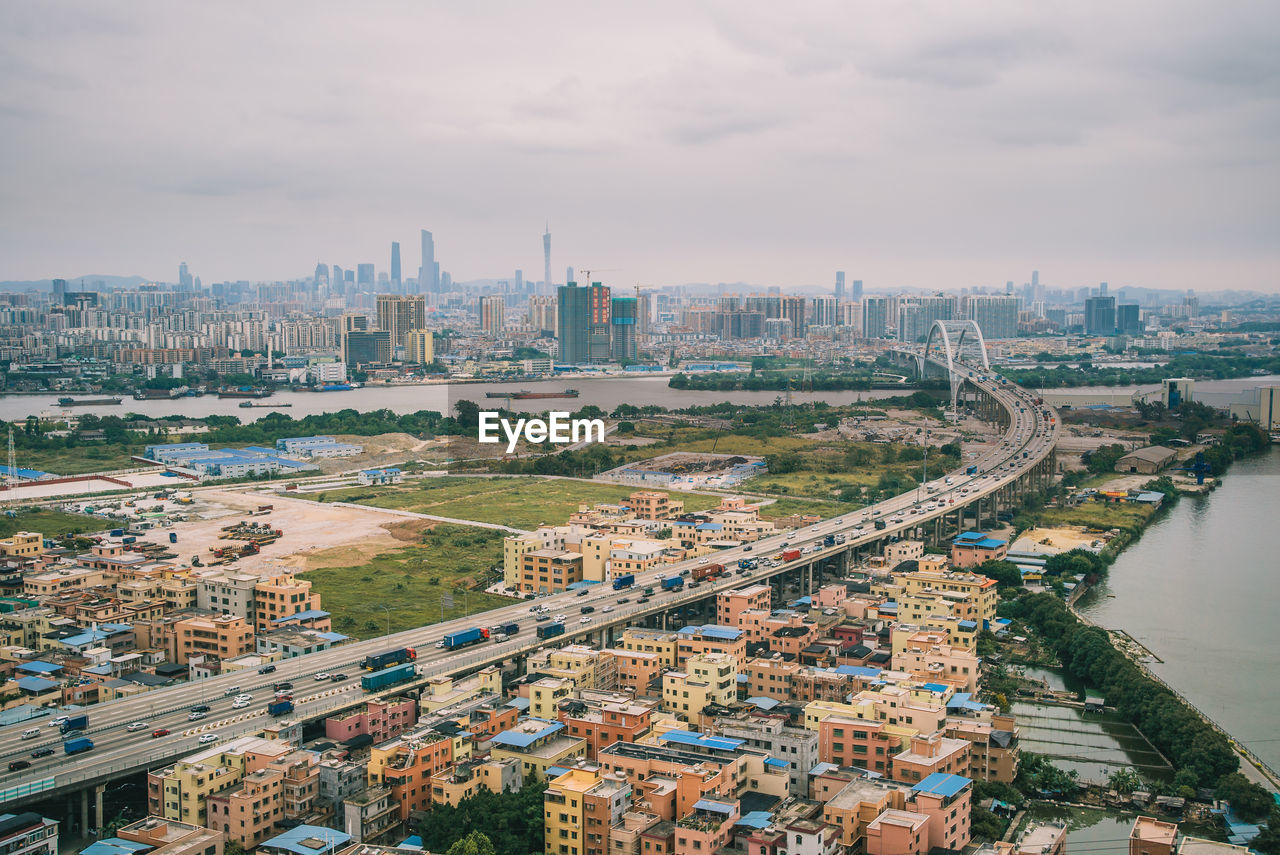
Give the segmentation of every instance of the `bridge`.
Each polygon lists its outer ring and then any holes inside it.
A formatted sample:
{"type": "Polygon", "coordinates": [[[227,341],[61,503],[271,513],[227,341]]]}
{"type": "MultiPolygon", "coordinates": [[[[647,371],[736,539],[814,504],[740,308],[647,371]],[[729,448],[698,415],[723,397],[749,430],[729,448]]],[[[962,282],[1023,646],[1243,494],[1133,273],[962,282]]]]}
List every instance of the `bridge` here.
{"type": "Polygon", "coordinates": [[[951,482],[923,501],[914,490],[872,506],[718,553],[717,561],[733,567],[740,558],[772,556],[785,547],[803,551],[796,561],[759,562],[758,567],[674,592],[661,591],[656,578],[694,569],[693,559],[636,578],[637,587],[653,586],[659,589],[647,604],[605,585],[543,597],[538,601],[567,616],[564,634],[549,642],[537,638],[528,602],[522,601],[463,619],[422,627],[279,662],[274,674],[240,671],[88,707],[89,726],[84,733],[96,743],[93,750],[67,761],[55,729],[29,721],[0,729],[0,770],[16,759],[30,760],[30,768],[0,774],[0,800],[9,810],[53,798],[67,798],[66,818],[71,819],[78,798],[80,828],[90,827],[90,798],[94,801],[96,825],[103,823],[102,803],[106,785],[117,778],[168,765],[199,748],[199,737],[211,733],[221,741],[260,732],[274,720],[265,711],[275,681],[294,681],[295,722],[313,721],[359,705],[374,695],[363,693],[354,678],[338,684],[314,678],[326,672],[358,673],[364,656],[407,645],[418,650],[418,679],[383,691],[389,695],[423,688],[433,677],[470,675],[491,665],[521,664],[527,656],[550,644],[585,642],[608,647],[628,626],[667,625],[672,616],[697,612],[720,592],[758,583],[797,588],[803,593],[815,591],[826,576],[842,577],[848,564],[880,551],[891,538],[908,537],[942,543],[962,531],[994,523],[1001,512],[1016,508],[1026,494],[1045,489],[1053,479],[1059,424],[1054,411],[1036,404],[1034,394],[992,376],[987,368],[929,352],[927,348],[897,350],[898,359],[961,375],[967,405],[1004,428],[1000,444],[942,477],[951,482]],[[509,622],[517,622],[521,629],[506,640],[453,652],[434,647],[448,632],[509,622]],[[228,691],[233,688],[254,695],[251,707],[235,711],[228,691]],[[191,705],[210,705],[208,718],[194,723],[187,720],[191,705]],[[595,607],[588,623],[578,623],[583,606],[595,607]],[[41,731],[36,739],[22,739],[22,730],[35,727],[41,731]],[[826,536],[844,534],[846,542],[827,546],[826,536]],[[33,759],[32,750],[52,748],[52,755],[33,759]],[[164,727],[173,733],[153,740],[151,731],[164,727]],[[130,723],[143,723],[135,732],[125,729],[130,723]]]}
{"type": "Polygon", "coordinates": [[[896,352],[907,357],[906,361],[914,364],[918,376],[923,379],[933,365],[945,371],[950,383],[951,399],[951,410],[955,412],[958,402],[958,394],[965,379],[965,372],[977,367],[989,373],[990,369],[984,337],[978,324],[972,320],[936,320],[930,328],[923,351],[901,349],[896,352]]]}

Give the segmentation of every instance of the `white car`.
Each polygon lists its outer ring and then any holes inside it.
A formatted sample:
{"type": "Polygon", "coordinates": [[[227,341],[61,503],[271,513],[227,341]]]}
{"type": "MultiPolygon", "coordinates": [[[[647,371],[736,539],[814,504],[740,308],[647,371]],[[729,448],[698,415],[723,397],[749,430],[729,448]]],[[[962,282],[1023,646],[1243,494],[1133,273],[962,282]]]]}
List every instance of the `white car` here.
{"type": "Polygon", "coordinates": [[[435,643],[435,647],[438,649],[442,649],[446,646],[444,640],[442,639],[435,643]]]}
{"type": "Polygon", "coordinates": [[[563,623],[566,619],[566,614],[558,614],[554,616],[553,621],[556,622],[563,623]]]}
{"type": "Polygon", "coordinates": [[[317,674],[313,677],[313,681],[319,682],[328,680],[330,677],[329,673],[324,672],[317,674]]]}
{"type": "Polygon", "coordinates": [[[247,702],[253,700],[253,695],[246,693],[237,695],[233,700],[236,701],[243,701],[247,702]]]}
{"type": "Polygon", "coordinates": [[[249,706],[251,702],[249,700],[235,699],[232,704],[232,709],[241,709],[249,706]]]}
{"type": "Polygon", "coordinates": [[[204,734],[199,737],[199,744],[209,744],[217,741],[219,737],[211,733],[204,734]]]}
{"type": "Polygon", "coordinates": [[[589,616],[584,616],[579,619],[579,624],[585,624],[590,623],[591,619],[589,616]]]}
{"type": "Polygon", "coordinates": [[[142,730],[148,726],[147,723],[139,721],[131,723],[125,728],[129,732],[134,732],[142,730]]]}
{"type": "Polygon", "coordinates": [[[698,560],[698,564],[700,565],[704,565],[709,563],[709,559],[710,558],[705,558],[705,557],[698,560]]]}
{"type": "Polygon", "coordinates": [[[60,727],[64,724],[69,721],[69,716],[61,716],[54,719],[49,722],[48,726],[55,727],[60,727]]]}
{"type": "Polygon", "coordinates": [[[614,610],[614,606],[605,606],[602,610],[603,613],[608,613],[613,611],[614,610]]]}

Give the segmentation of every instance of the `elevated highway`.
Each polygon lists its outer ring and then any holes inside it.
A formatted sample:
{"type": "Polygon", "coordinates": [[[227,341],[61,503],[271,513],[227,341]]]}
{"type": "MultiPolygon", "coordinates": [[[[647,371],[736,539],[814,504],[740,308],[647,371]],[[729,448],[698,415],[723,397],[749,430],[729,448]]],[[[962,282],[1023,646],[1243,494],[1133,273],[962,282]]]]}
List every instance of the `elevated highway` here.
{"type": "Polygon", "coordinates": [[[616,592],[609,584],[538,598],[554,613],[564,613],[565,634],[548,641],[539,640],[529,602],[522,601],[463,619],[411,630],[279,662],[274,674],[238,671],[87,708],[93,751],[65,757],[57,730],[42,723],[17,724],[0,729],[0,802],[10,809],[53,797],[78,795],[82,822],[87,826],[90,795],[95,793],[99,820],[104,786],[113,779],[169,764],[200,747],[200,736],[213,733],[219,741],[257,732],[272,720],[266,712],[276,681],[294,682],[295,720],[314,720],[357,705],[371,697],[359,688],[360,662],[367,655],[405,646],[417,650],[418,680],[386,690],[387,695],[422,687],[431,677],[461,675],[523,657],[547,645],[581,640],[607,645],[627,626],[645,624],[729,589],[788,578],[810,591],[826,569],[840,569],[847,560],[879,551],[889,539],[901,537],[943,538],[993,522],[1003,510],[1015,508],[1025,494],[1046,488],[1054,475],[1054,447],[1061,427],[1054,411],[1036,403],[1035,395],[993,375],[990,370],[904,348],[902,358],[962,374],[967,404],[1004,428],[999,442],[984,454],[935,479],[938,491],[921,499],[916,489],[878,504],[718,553],[714,560],[732,568],[741,558],[756,558],[760,565],[675,591],[662,591],[658,578],[691,571],[700,561],[691,559],[636,578],[636,589],[616,592]],[[435,647],[447,632],[511,622],[519,623],[519,631],[501,643],[487,642],[455,652],[435,647]],[[233,710],[231,688],[254,695],[249,707],[233,710]],[[770,559],[784,548],[802,551],[799,559],[783,562],[770,559]],[[188,721],[189,711],[197,704],[211,707],[205,720],[188,721]],[[346,673],[348,680],[338,683],[316,677],[326,673],[346,673]],[[30,768],[3,772],[10,761],[30,762],[30,768]],[[649,602],[639,602],[644,587],[656,589],[649,602]],[[826,545],[828,535],[843,535],[844,543],[826,545]],[[23,739],[23,730],[39,728],[38,737],[23,739]],[[54,750],[45,757],[30,756],[40,747],[54,750]],[[167,736],[152,738],[156,729],[170,730],[167,736]],[[588,617],[581,613],[585,605],[595,609],[588,617]]]}

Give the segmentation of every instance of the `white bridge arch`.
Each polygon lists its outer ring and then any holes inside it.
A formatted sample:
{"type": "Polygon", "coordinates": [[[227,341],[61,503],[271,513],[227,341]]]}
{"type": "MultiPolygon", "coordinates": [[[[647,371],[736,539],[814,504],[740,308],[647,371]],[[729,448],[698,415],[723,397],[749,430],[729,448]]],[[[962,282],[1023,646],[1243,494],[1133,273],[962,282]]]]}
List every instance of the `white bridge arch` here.
{"type": "Polygon", "coordinates": [[[965,378],[960,365],[961,361],[968,361],[970,365],[980,365],[989,372],[990,366],[982,330],[973,319],[963,320],[936,320],[930,328],[923,352],[918,361],[919,376],[924,377],[926,358],[936,341],[941,344],[949,378],[952,410],[956,409],[959,390],[965,378]]]}

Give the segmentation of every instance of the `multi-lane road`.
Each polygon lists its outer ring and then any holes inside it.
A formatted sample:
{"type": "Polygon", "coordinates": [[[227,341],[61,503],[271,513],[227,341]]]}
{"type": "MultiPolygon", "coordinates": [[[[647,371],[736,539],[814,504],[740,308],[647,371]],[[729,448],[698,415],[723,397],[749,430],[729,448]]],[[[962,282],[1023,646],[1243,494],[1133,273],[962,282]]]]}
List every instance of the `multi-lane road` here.
{"type": "Polygon", "coordinates": [[[658,579],[691,570],[706,559],[687,560],[638,577],[633,591],[615,591],[609,584],[538,598],[552,613],[565,615],[565,635],[545,642],[537,638],[530,603],[522,601],[467,618],[406,631],[276,663],[274,674],[241,671],[150,692],[143,696],[89,706],[87,736],[95,742],[93,751],[67,758],[57,728],[42,720],[0,728],[0,802],[81,786],[163,763],[201,747],[201,736],[222,740],[259,731],[270,719],[266,711],[277,682],[293,683],[294,718],[312,719],[360,701],[361,660],[367,655],[399,647],[414,647],[421,678],[464,672],[554,643],[640,619],[814,563],[921,526],[1010,485],[1051,455],[1059,428],[1055,413],[1036,403],[1034,394],[999,380],[987,370],[973,369],[968,381],[996,400],[1008,413],[1008,426],[1000,441],[985,454],[932,481],[937,491],[922,498],[917,488],[876,505],[715,554],[714,561],[733,568],[741,558],[756,558],[758,568],[704,581],[698,588],[664,592],[658,579]],[[501,642],[488,641],[455,652],[436,647],[444,635],[460,629],[515,622],[520,630],[501,642]],[[784,548],[802,550],[800,559],[785,563],[773,559],[784,548]],[[254,696],[247,707],[233,709],[233,696],[243,692],[254,696]],[[190,721],[191,707],[205,705],[211,709],[203,719],[190,721]],[[10,761],[28,761],[31,767],[7,772],[10,761]],[[844,543],[826,546],[825,537],[844,534],[844,543]],[[648,602],[639,602],[645,587],[655,588],[648,602]],[[320,675],[345,674],[347,679],[337,683],[320,675]],[[32,757],[39,748],[52,748],[51,755],[32,757]],[[34,727],[40,732],[34,739],[22,735],[34,727]],[[162,729],[170,732],[156,738],[152,733],[162,729]]]}

